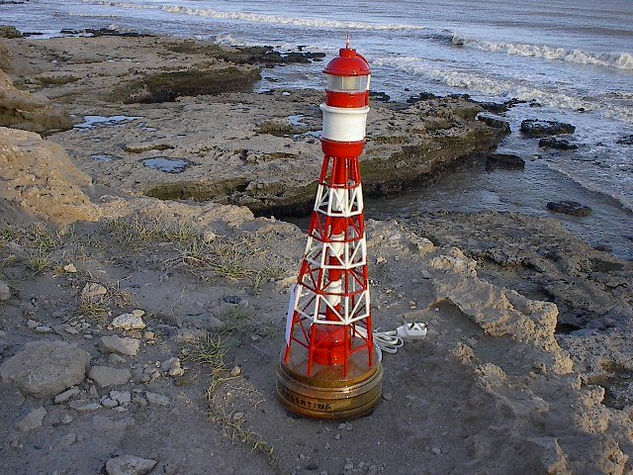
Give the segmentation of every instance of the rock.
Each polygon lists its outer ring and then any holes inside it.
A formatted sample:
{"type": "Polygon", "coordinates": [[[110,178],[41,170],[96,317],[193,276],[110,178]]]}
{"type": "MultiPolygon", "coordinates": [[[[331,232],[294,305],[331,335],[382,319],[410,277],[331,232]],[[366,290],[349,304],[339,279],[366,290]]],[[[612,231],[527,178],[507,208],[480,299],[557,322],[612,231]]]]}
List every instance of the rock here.
{"type": "Polygon", "coordinates": [[[539,140],[539,147],[546,148],[550,148],[562,150],[574,150],[578,149],[578,146],[569,142],[568,140],[556,138],[557,137],[546,137],[539,140]]]}
{"type": "Polygon", "coordinates": [[[25,432],[36,428],[41,426],[43,420],[47,413],[47,411],[44,407],[40,406],[40,407],[32,409],[17,423],[17,427],[19,431],[25,432]]]}
{"type": "Polygon", "coordinates": [[[100,301],[107,293],[107,289],[103,285],[96,283],[87,283],[82,290],[81,295],[81,299],[83,303],[95,303],[100,301]]]}
{"type": "Polygon", "coordinates": [[[571,134],[575,132],[575,126],[566,123],[534,119],[528,119],[521,121],[520,130],[524,135],[531,137],[539,137],[562,134],[571,134]]]}
{"type": "Polygon", "coordinates": [[[61,423],[67,425],[73,422],[73,418],[70,414],[66,413],[65,413],[61,415],[60,421],[61,423]]]}
{"type": "Polygon", "coordinates": [[[146,74],[143,78],[129,81],[112,91],[108,99],[115,102],[132,103],[150,103],[175,101],[180,96],[210,95],[226,92],[247,91],[252,90],[253,84],[261,78],[258,69],[247,65],[242,66],[214,67],[202,69],[191,68],[179,71],[164,71],[146,74]]]}
{"type": "Polygon", "coordinates": [[[169,398],[166,397],[166,396],[151,392],[145,392],[145,396],[148,402],[152,405],[154,405],[168,407],[170,403],[169,398]]]}
{"type": "Polygon", "coordinates": [[[110,392],[110,398],[116,401],[119,405],[123,406],[129,404],[131,401],[131,393],[128,391],[118,391],[114,390],[110,392]]]}
{"type": "Polygon", "coordinates": [[[62,437],[60,440],[59,444],[60,446],[65,448],[69,447],[74,444],[77,440],[77,436],[75,432],[70,432],[62,437]]]}
{"type": "Polygon", "coordinates": [[[590,207],[574,201],[567,200],[563,200],[559,202],[548,202],[546,206],[548,210],[553,212],[567,214],[569,215],[582,217],[587,216],[591,213],[592,209],[590,207]]]}
{"type": "Polygon", "coordinates": [[[79,384],[84,381],[86,368],[91,359],[91,355],[76,345],[58,341],[38,341],[26,343],[19,353],[0,364],[0,375],[5,383],[15,383],[22,390],[35,397],[51,397],[72,386],[79,384]]]}
{"type": "Polygon", "coordinates": [[[40,323],[34,320],[30,319],[28,319],[26,324],[27,328],[33,330],[35,330],[39,325],[40,327],[40,323]]]}
{"type": "Polygon", "coordinates": [[[131,330],[142,329],[146,327],[146,325],[142,320],[141,316],[137,316],[131,313],[126,313],[118,316],[111,322],[112,326],[119,329],[126,330],[131,330]]]}
{"type": "Polygon", "coordinates": [[[156,466],[157,461],[149,459],[146,459],[130,455],[122,455],[109,459],[106,463],[105,470],[108,475],[142,475],[151,471],[156,466]]]}
{"type": "Polygon", "coordinates": [[[188,343],[193,343],[200,340],[205,338],[207,336],[207,332],[203,330],[197,329],[188,329],[184,328],[180,329],[174,337],[174,342],[179,344],[188,343]]]}
{"type": "Polygon", "coordinates": [[[111,353],[108,358],[108,363],[111,364],[121,364],[126,362],[125,358],[117,354],[113,353],[111,353]]]}
{"type": "Polygon", "coordinates": [[[176,357],[172,357],[162,363],[161,367],[162,367],[163,371],[167,371],[170,376],[175,377],[181,376],[184,374],[184,370],[181,368],[181,364],[180,359],[176,357]]]}
{"type": "Polygon", "coordinates": [[[72,401],[69,403],[69,407],[80,412],[88,412],[100,409],[102,407],[99,403],[91,402],[85,398],[80,400],[72,401]]]}
{"type": "MultiPolygon", "coordinates": [[[[17,205],[26,211],[40,216],[57,224],[64,225],[81,220],[93,221],[97,219],[98,209],[81,189],[91,185],[91,178],[75,166],[62,147],[50,141],[44,141],[38,134],[0,127],[0,176],[4,184],[0,189],[0,196],[17,205]]],[[[3,96],[0,92],[0,104],[3,96]]]]}
{"type": "Polygon", "coordinates": [[[436,455],[441,455],[442,453],[441,449],[436,447],[434,448],[432,448],[431,452],[436,455]]]}
{"type": "Polygon", "coordinates": [[[507,121],[487,115],[481,114],[477,116],[477,120],[478,120],[493,128],[499,129],[503,131],[508,134],[511,132],[510,125],[507,121]]]}
{"type": "Polygon", "coordinates": [[[80,393],[80,390],[75,386],[63,392],[56,395],[53,401],[57,404],[63,403],[80,393]]]}
{"type": "Polygon", "coordinates": [[[241,374],[242,370],[241,370],[240,366],[237,365],[233,367],[230,372],[230,376],[235,377],[241,374]]]}
{"type": "Polygon", "coordinates": [[[193,326],[197,328],[206,330],[210,332],[219,332],[225,329],[226,325],[223,321],[211,315],[205,314],[201,315],[190,315],[183,318],[183,322],[188,323],[193,326]]]}
{"type": "Polygon", "coordinates": [[[76,273],[77,271],[77,269],[75,265],[71,263],[64,266],[63,265],[63,269],[65,272],[72,273],[76,273]]]}
{"type": "Polygon", "coordinates": [[[107,408],[113,408],[119,406],[118,402],[114,400],[107,396],[103,396],[100,400],[101,405],[107,408]]]}
{"type": "Polygon", "coordinates": [[[100,387],[105,387],[126,384],[131,377],[131,372],[125,368],[116,368],[104,366],[93,366],[89,371],[89,377],[95,381],[100,387]]]}
{"type": "Polygon", "coordinates": [[[73,123],[69,113],[55,105],[51,104],[45,97],[35,95],[15,87],[9,77],[4,71],[0,70],[0,101],[3,105],[0,115],[0,125],[40,133],[55,130],[67,130],[72,128],[73,123]]]}
{"type": "Polygon", "coordinates": [[[10,299],[11,295],[10,289],[8,285],[4,281],[0,281],[0,301],[5,301],[10,299]]]}
{"type": "Polygon", "coordinates": [[[144,316],[145,316],[146,312],[143,310],[139,309],[136,309],[131,312],[131,313],[134,317],[141,318],[144,316]]]}
{"type": "Polygon", "coordinates": [[[520,157],[516,155],[510,154],[492,153],[487,156],[486,163],[486,170],[491,171],[498,168],[502,169],[517,170],[523,170],[525,166],[525,161],[520,157]]]}
{"type": "Polygon", "coordinates": [[[9,39],[22,38],[22,34],[21,33],[16,27],[12,26],[6,26],[2,25],[4,26],[0,26],[0,37],[9,39]]]}
{"type": "Polygon", "coordinates": [[[110,336],[105,336],[100,338],[100,348],[105,352],[129,356],[135,356],[138,352],[140,344],[140,341],[136,339],[127,337],[121,337],[114,335],[110,336]]]}

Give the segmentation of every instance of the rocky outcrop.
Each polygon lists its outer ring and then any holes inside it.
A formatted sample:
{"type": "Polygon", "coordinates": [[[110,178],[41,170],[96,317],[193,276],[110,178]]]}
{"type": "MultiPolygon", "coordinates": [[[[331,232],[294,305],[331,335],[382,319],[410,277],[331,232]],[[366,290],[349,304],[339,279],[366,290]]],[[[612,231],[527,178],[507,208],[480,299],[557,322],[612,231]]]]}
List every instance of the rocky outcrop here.
{"type": "Polygon", "coordinates": [[[520,157],[516,155],[511,154],[491,153],[486,158],[486,170],[491,171],[495,169],[520,170],[523,170],[525,166],[525,160],[520,157]]]}
{"type": "Polygon", "coordinates": [[[588,216],[592,211],[590,207],[574,201],[566,200],[554,202],[548,202],[546,206],[548,210],[556,213],[560,213],[569,215],[581,217],[588,216]]]}
{"type": "Polygon", "coordinates": [[[0,128],[0,197],[16,204],[24,210],[58,224],[67,224],[82,220],[94,220],[97,216],[97,209],[81,189],[91,184],[91,178],[75,167],[66,153],[59,145],[44,140],[35,133],[4,128],[0,128]]]}
{"type": "Polygon", "coordinates": [[[21,38],[22,36],[21,32],[16,28],[13,26],[6,26],[2,25],[4,26],[0,26],[0,38],[5,38],[10,39],[21,38]]]}
{"type": "Polygon", "coordinates": [[[575,126],[565,123],[554,121],[531,119],[526,119],[521,122],[520,129],[521,133],[529,137],[539,137],[563,134],[571,134],[575,132],[575,126]]]}
{"type": "Polygon", "coordinates": [[[539,140],[539,147],[545,148],[549,148],[561,150],[574,150],[579,149],[577,145],[572,143],[567,140],[554,137],[545,137],[539,140]]]}
{"type": "MultiPolygon", "coordinates": [[[[53,105],[46,99],[18,89],[14,87],[13,83],[6,73],[0,70],[0,126],[8,126],[40,133],[56,130],[66,130],[72,128],[72,120],[67,112],[53,105]]],[[[4,55],[0,49],[0,66],[7,62],[8,54],[4,55]]]]}
{"type": "Polygon", "coordinates": [[[137,102],[145,103],[170,102],[181,96],[191,96],[215,94],[226,92],[247,91],[252,90],[253,84],[261,78],[257,68],[246,66],[227,66],[202,69],[201,68],[176,71],[149,73],[140,79],[127,82],[114,90],[109,99],[116,102],[130,103],[137,102]]]}

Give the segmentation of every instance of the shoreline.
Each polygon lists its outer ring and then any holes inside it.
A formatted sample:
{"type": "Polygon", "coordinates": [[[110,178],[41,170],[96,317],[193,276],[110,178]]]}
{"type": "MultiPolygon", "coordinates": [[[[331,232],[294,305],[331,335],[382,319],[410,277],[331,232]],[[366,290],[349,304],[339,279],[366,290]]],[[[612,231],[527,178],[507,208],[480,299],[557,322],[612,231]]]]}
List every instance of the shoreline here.
{"type": "MultiPolygon", "coordinates": [[[[165,473],[203,473],[211,466],[224,473],[252,472],[413,473],[424,467],[431,471],[508,472],[519,458],[536,473],[625,472],[631,469],[633,393],[626,384],[633,373],[631,338],[633,264],[590,247],[553,220],[508,213],[410,212],[408,217],[368,220],[374,316],[383,330],[420,318],[430,324],[428,337],[385,359],[385,397],[371,417],[344,423],[319,423],[287,416],[274,399],[274,366],[282,340],[284,310],[305,236],[293,224],[252,214],[263,206],[311,202],[314,170],[320,161],[318,105],[322,92],[284,89],[265,94],[239,91],[254,78],[251,53],[171,37],[62,39],[6,44],[13,57],[11,75],[21,91],[5,82],[6,93],[32,108],[19,124],[48,136],[0,127],[2,169],[9,186],[3,191],[0,242],[0,283],[7,282],[0,328],[0,396],[19,411],[0,411],[0,425],[11,428],[0,442],[6,455],[0,466],[7,471],[69,468],[92,473],[116,464],[116,458],[135,454],[165,473]],[[46,346],[65,342],[66,359],[84,361],[76,381],[55,381],[65,390],[27,386],[12,362],[38,367],[46,363],[24,346],[33,342],[46,346]],[[146,196],[157,181],[174,186],[191,183],[215,200],[161,200],[146,196]],[[116,326],[114,317],[137,312],[145,328],[116,326]],[[137,350],[122,355],[107,343],[120,337],[137,350]],[[37,451],[52,444],[54,457],[37,451]],[[220,360],[207,357],[215,349],[223,352],[220,360]],[[393,462],[393,453],[409,455],[393,462]],[[347,457],[332,456],[332,447],[347,457]]],[[[439,170],[458,165],[481,173],[486,165],[519,167],[519,162],[491,155],[506,130],[475,119],[483,107],[459,98],[430,99],[408,106],[375,100],[365,161],[368,188],[380,193],[437,178],[439,170]]],[[[439,189],[456,175],[440,173],[439,189]]]]}

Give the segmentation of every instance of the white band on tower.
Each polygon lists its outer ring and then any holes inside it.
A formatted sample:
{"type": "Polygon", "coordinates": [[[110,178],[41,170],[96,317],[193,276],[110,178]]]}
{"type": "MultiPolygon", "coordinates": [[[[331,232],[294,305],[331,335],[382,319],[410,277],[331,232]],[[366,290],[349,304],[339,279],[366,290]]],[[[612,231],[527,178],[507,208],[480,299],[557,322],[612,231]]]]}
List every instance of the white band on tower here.
{"type": "Polygon", "coordinates": [[[365,136],[367,115],[370,109],[368,106],[360,108],[342,108],[329,106],[321,103],[320,108],[323,113],[323,129],[322,136],[324,139],[342,142],[358,142],[364,140],[365,136]]]}

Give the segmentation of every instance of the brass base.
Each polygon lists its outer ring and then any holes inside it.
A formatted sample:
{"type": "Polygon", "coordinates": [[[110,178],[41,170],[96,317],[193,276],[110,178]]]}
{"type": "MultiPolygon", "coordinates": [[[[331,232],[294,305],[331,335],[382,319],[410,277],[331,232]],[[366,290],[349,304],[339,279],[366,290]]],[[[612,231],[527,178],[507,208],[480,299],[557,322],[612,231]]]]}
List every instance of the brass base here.
{"type": "Polygon", "coordinates": [[[293,348],[288,363],[284,362],[283,353],[277,372],[277,391],[280,401],[289,411],[304,416],[323,419],[347,419],[369,414],[380,400],[382,392],[383,369],[381,364],[374,355],[373,366],[369,366],[367,351],[362,351],[353,355],[350,359],[348,377],[343,377],[343,365],[333,366],[313,365],[311,377],[307,377],[307,357],[305,350],[300,347],[297,351],[293,348]]]}

